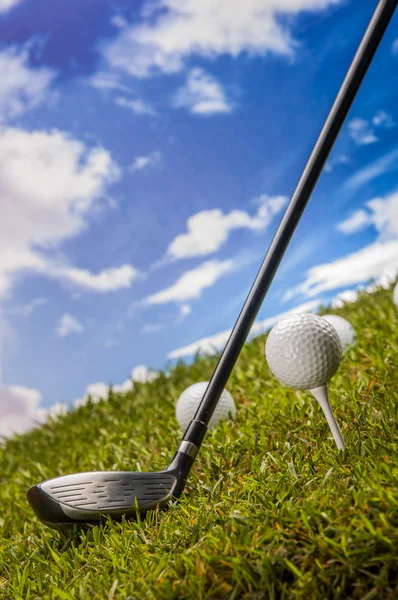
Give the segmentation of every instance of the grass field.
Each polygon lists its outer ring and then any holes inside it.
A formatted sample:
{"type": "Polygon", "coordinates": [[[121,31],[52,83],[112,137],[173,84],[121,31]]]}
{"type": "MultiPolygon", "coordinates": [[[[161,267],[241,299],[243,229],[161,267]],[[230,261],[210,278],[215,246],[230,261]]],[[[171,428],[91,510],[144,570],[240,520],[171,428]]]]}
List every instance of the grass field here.
{"type": "Polygon", "coordinates": [[[72,472],[105,469],[154,471],[166,467],[181,437],[174,416],[175,400],[189,384],[209,379],[218,357],[201,357],[188,367],[181,363],[149,384],[136,384],[134,390],[124,395],[110,394],[108,400],[83,406],[27,434],[10,439],[0,453],[0,597],[9,600],[87,600],[204,599],[345,599],[398,599],[398,310],[392,302],[392,291],[380,289],[371,294],[361,293],[357,302],[333,311],[322,309],[348,318],[358,332],[358,345],[349,352],[330,385],[330,398],[348,448],[345,453],[338,452],[319,407],[309,394],[281,386],[270,374],[264,356],[264,336],[257,337],[245,346],[227,386],[238,406],[236,423],[225,422],[207,436],[180,501],[163,512],[154,512],[144,522],[113,522],[63,536],[39,523],[25,500],[26,489],[41,480],[72,472]]]}

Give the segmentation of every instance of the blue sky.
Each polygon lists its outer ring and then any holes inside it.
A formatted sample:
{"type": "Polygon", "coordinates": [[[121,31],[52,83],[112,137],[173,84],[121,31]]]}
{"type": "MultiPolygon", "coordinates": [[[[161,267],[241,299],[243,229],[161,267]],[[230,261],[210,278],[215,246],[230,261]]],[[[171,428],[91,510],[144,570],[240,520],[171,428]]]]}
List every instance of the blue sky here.
{"type": "MultiPolygon", "coordinates": [[[[131,379],[146,379],[150,369],[161,369],[180,358],[190,361],[194,352],[224,345],[374,9],[375,1],[321,0],[222,0],[93,1],[0,0],[0,397],[1,435],[24,430],[45,417],[50,406],[84,402],[88,392],[100,396],[110,383],[129,390],[131,379]]],[[[398,271],[398,79],[398,18],[395,14],[259,314],[253,334],[269,327],[286,311],[316,309],[320,302],[335,301],[374,279],[384,281],[398,271]]]]}

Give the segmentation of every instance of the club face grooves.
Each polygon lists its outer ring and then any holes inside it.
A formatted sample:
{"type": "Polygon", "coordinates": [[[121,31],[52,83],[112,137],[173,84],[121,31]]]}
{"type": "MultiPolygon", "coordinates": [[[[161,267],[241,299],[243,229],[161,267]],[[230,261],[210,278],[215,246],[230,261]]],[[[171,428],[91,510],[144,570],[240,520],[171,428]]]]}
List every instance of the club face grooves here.
{"type": "Polygon", "coordinates": [[[96,511],[111,508],[129,508],[137,502],[139,507],[148,503],[160,501],[172,492],[176,482],[176,478],[173,474],[155,473],[142,474],[125,472],[115,473],[110,478],[105,472],[91,473],[91,481],[78,474],[57,478],[54,486],[51,480],[41,484],[41,490],[65,507],[72,509],[79,509],[86,506],[86,510],[96,511]]]}

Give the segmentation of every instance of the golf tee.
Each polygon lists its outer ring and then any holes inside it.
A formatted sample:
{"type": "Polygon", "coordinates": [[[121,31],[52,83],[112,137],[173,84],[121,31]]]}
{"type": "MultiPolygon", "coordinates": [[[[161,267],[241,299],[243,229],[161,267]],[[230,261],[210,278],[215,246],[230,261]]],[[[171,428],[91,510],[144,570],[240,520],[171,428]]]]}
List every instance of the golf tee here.
{"type": "Polygon", "coordinates": [[[319,403],[323,411],[331,431],[334,439],[339,450],[345,450],[345,444],[339,428],[334,416],[331,405],[330,404],[327,384],[309,390],[311,393],[319,403]]]}

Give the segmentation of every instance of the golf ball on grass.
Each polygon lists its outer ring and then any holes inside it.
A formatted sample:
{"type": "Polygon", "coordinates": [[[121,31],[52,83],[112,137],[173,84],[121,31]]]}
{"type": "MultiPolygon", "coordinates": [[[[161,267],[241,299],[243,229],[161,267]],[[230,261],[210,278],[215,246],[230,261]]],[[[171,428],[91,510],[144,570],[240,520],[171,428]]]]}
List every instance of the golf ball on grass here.
{"type": "Polygon", "coordinates": [[[334,327],[326,320],[319,316],[307,313],[292,314],[278,322],[269,333],[266,343],[265,352],[269,367],[274,376],[285,385],[298,389],[309,390],[321,406],[327,420],[338,449],[344,449],[345,445],[330,405],[327,382],[337,373],[342,357],[342,347],[339,335],[334,327]]]}
{"type": "Polygon", "coordinates": [[[398,307],[398,283],[397,283],[394,288],[393,293],[393,300],[394,304],[398,307]]]}
{"type": "Polygon", "coordinates": [[[340,338],[343,353],[347,352],[351,347],[355,345],[356,341],[356,334],[355,330],[352,326],[347,320],[342,317],[336,315],[330,314],[322,315],[322,318],[326,319],[336,330],[340,338]]]}
{"type": "MultiPolygon", "coordinates": [[[[198,382],[185,389],[178,399],[176,405],[176,418],[181,429],[184,433],[193,418],[207,388],[209,382],[198,382]]],[[[224,389],[217,404],[208,426],[209,430],[215,428],[221,420],[229,419],[230,418],[234,420],[236,416],[236,408],[235,403],[230,393],[224,389]]]]}

